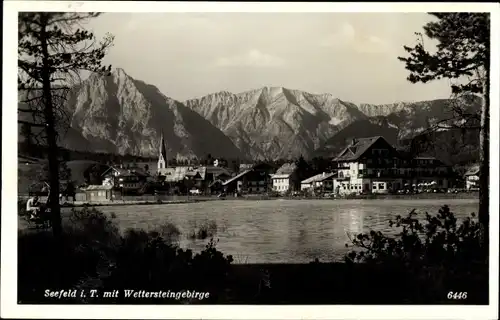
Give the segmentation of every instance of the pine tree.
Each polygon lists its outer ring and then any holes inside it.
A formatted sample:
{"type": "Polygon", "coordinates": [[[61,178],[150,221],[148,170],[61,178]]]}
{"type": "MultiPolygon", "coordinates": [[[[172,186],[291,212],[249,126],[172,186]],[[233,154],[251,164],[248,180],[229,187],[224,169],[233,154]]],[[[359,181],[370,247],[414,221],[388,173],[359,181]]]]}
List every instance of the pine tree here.
{"type": "Polygon", "coordinates": [[[113,37],[109,35],[100,43],[96,43],[94,35],[81,25],[92,18],[98,17],[99,13],[67,12],[21,12],[18,18],[18,87],[20,95],[20,102],[19,113],[30,117],[20,115],[19,122],[28,124],[39,129],[48,148],[48,161],[50,177],[50,187],[51,191],[48,203],[51,209],[53,235],[59,237],[62,232],[60,209],[58,197],[59,191],[59,180],[58,137],[69,125],[67,116],[65,112],[65,104],[69,92],[76,79],[80,81],[80,72],[87,71],[108,74],[111,67],[101,66],[106,51],[112,43],[113,37]]]}
{"type": "Polygon", "coordinates": [[[490,83],[489,75],[490,67],[490,13],[461,13],[429,13],[438,20],[427,23],[423,28],[427,37],[438,41],[436,53],[432,53],[425,48],[424,37],[421,33],[416,33],[418,40],[417,44],[413,47],[404,46],[405,51],[409,53],[408,57],[397,58],[405,63],[405,68],[411,72],[407,79],[413,83],[423,83],[444,78],[456,80],[456,84],[452,85],[452,91],[458,103],[465,100],[469,102],[474,101],[474,97],[479,97],[481,101],[481,109],[479,113],[471,111],[462,104],[456,104],[453,109],[456,115],[449,123],[454,127],[458,126],[464,130],[477,130],[479,122],[480,138],[480,198],[479,221],[482,227],[483,239],[488,248],[489,223],[489,121],[490,99],[489,95],[490,83]]]}

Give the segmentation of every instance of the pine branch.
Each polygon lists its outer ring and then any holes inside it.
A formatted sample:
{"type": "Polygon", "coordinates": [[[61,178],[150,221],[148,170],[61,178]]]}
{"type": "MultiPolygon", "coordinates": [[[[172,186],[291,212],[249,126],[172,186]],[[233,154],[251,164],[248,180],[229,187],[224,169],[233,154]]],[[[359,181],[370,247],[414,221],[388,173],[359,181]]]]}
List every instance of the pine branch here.
{"type": "Polygon", "coordinates": [[[19,125],[20,124],[24,124],[32,127],[38,127],[45,128],[46,126],[47,125],[36,123],[34,123],[22,120],[18,120],[19,125]]]}

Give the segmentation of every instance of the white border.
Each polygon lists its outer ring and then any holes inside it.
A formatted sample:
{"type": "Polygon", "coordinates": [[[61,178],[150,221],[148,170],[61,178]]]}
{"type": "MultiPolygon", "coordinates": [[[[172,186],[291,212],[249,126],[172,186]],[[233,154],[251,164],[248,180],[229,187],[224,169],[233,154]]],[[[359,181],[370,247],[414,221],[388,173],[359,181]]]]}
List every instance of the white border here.
{"type": "Polygon", "coordinates": [[[3,55],[2,162],[2,196],[1,287],[1,318],[99,318],[104,319],[121,318],[140,319],[163,318],[195,319],[199,318],[216,319],[357,319],[363,318],[402,319],[422,319],[426,318],[445,319],[496,319],[498,314],[498,260],[499,158],[499,64],[497,58],[491,59],[491,161],[490,258],[490,306],[300,306],[296,305],[282,306],[118,306],[91,306],[17,305],[17,217],[16,213],[17,185],[17,145],[14,133],[17,129],[16,61],[17,57],[17,11],[65,11],[138,12],[334,12],[439,12],[453,11],[491,12],[491,24],[492,38],[491,57],[499,56],[499,15],[498,4],[492,3],[420,3],[291,3],[158,2],[114,2],[28,1],[4,1],[3,35],[4,39],[3,55]]]}

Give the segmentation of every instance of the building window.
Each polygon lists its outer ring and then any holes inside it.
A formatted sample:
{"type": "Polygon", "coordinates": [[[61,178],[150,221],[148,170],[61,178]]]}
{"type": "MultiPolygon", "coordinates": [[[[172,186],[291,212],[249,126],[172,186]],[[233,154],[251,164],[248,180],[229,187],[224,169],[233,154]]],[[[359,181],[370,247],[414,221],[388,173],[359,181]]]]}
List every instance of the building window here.
{"type": "Polygon", "coordinates": [[[384,183],[379,183],[379,189],[385,189],[384,183]]]}
{"type": "Polygon", "coordinates": [[[377,186],[375,182],[372,186],[372,189],[376,190],[377,188],[377,186]]]}

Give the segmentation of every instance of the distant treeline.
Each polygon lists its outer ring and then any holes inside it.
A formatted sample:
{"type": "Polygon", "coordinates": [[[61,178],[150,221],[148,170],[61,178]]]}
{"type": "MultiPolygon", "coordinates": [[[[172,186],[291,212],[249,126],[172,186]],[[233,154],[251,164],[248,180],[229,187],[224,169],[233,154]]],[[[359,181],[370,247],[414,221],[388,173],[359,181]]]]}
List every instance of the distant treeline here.
{"type": "MultiPolygon", "coordinates": [[[[79,151],[71,150],[60,147],[59,149],[60,161],[85,160],[90,160],[102,163],[115,163],[148,162],[157,161],[157,158],[149,157],[144,157],[127,154],[123,155],[99,152],[79,151]]],[[[47,147],[33,144],[27,148],[23,143],[19,143],[19,155],[42,159],[47,159],[47,147]]]]}
{"type": "Polygon", "coordinates": [[[466,129],[466,130],[456,129],[451,130],[423,133],[411,139],[401,140],[399,143],[399,147],[409,152],[413,155],[424,155],[434,157],[449,165],[456,166],[466,166],[478,162],[479,158],[479,130],[466,129]]]}
{"type": "MultiPolygon", "coordinates": [[[[460,130],[447,131],[422,134],[414,138],[398,141],[397,148],[405,151],[414,156],[420,155],[433,156],[447,164],[456,167],[464,167],[477,162],[479,156],[478,152],[479,140],[478,132],[471,130],[464,132],[460,130]]],[[[158,157],[145,157],[128,154],[123,155],[99,152],[91,152],[70,150],[62,147],[59,150],[61,161],[84,160],[90,160],[105,164],[116,164],[153,163],[157,162],[158,157]]],[[[212,165],[216,158],[221,164],[235,171],[239,171],[240,164],[265,162],[278,167],[287,162],[296,161],[300,159],[264,159],[259,161],[243,159],[224,159],[208,154],[204,157],[187,159],[168,159],[168,166],[185,165],[212,165]]],[[[330,150],[331,155],[320,155],[306,161],[314,172],[330,171],[334,168],[331,160],[344,146],[339,146],[338,150],[330,150]]],[[[19,142],[19,154],[30,157],[42,159],[47,158],[47,147],[39,145],[19,142]]]]}

